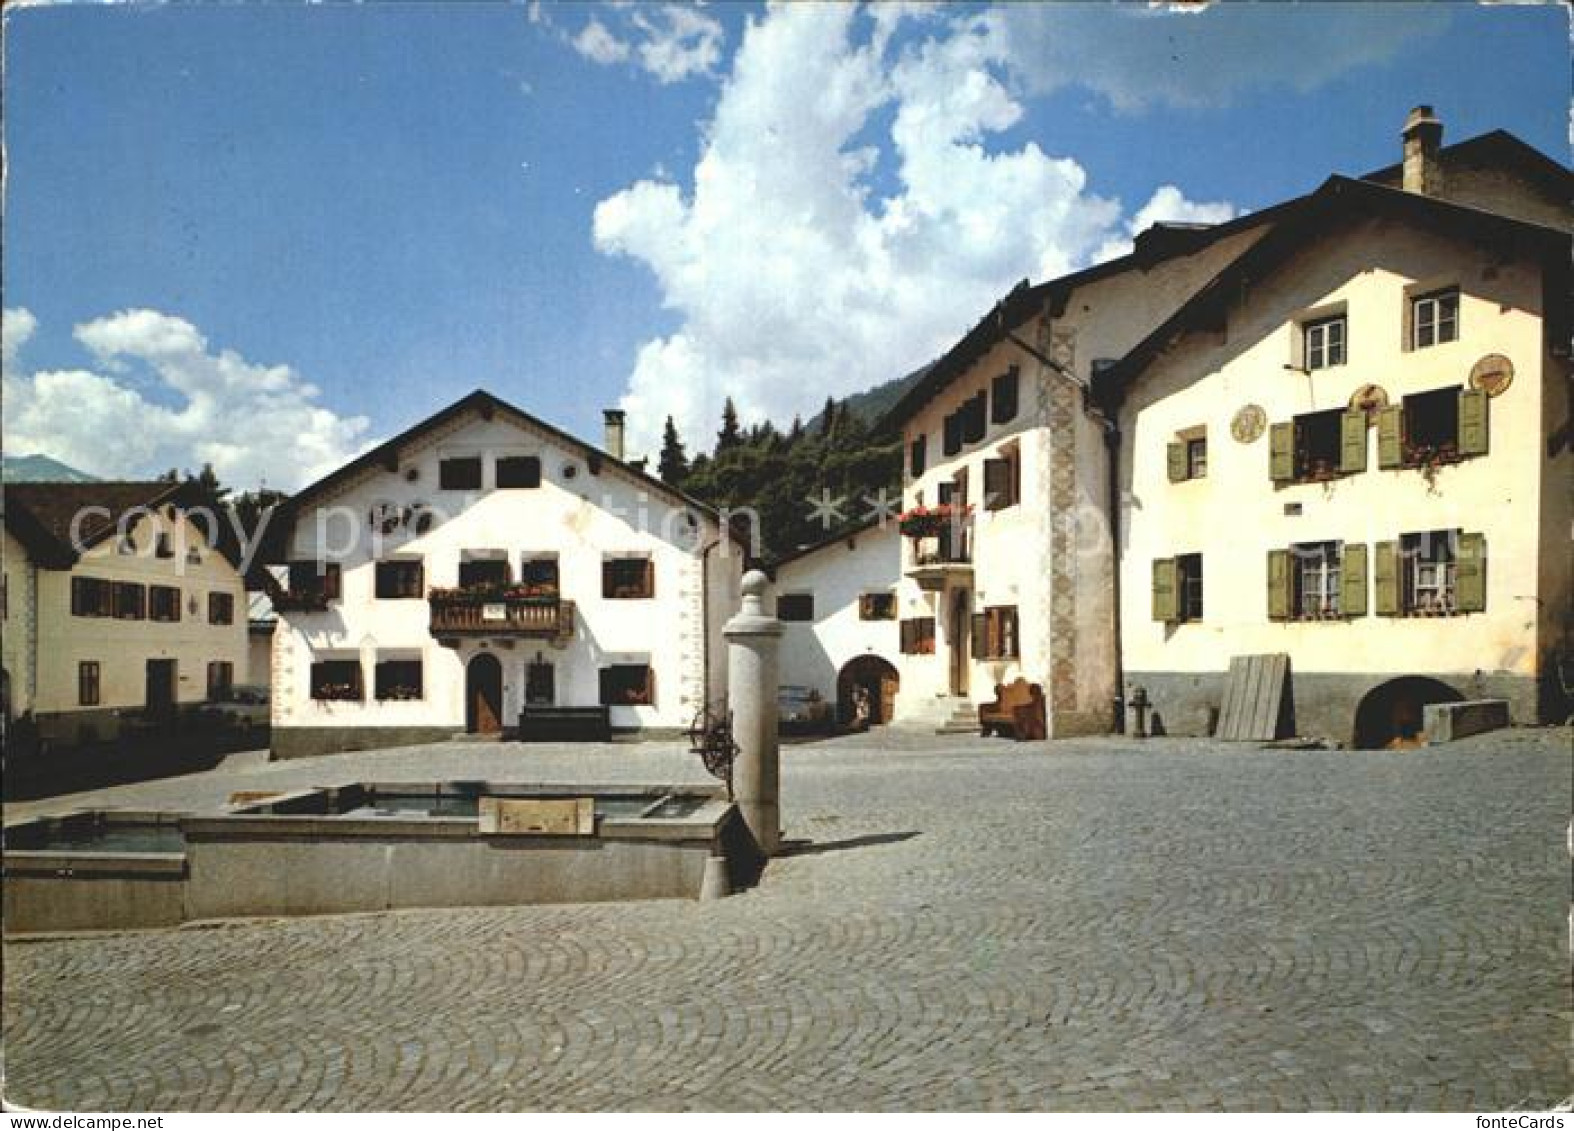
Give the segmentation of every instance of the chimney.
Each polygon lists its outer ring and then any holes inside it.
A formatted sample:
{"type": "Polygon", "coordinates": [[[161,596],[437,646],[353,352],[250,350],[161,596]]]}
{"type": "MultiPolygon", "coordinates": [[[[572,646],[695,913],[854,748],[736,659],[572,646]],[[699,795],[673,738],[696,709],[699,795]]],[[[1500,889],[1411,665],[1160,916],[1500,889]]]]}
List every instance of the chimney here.
{"type": "Polygon", "coordinates": [[[604,414],[604,449],[613,458],[619,461],[624,461],[624,432],[625,412],[619,409],[605,409],[604,414]]]}
{"type": "Polygon", "coordinates": [[[1442,172],[1439,155],[1443,126],[1430,105],[1421,105],[1414,108],[1408,116],[1403,131],[1402,187],[1405,191],[1423,195],[1438,196],[1442,194],[1442,172]]]}

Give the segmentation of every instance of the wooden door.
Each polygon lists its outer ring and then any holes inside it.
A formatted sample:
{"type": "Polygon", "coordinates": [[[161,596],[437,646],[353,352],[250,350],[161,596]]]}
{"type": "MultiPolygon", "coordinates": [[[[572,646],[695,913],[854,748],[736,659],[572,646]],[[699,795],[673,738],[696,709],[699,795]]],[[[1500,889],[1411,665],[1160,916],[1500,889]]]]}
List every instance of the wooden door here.
{"type": "Polygon", "coordinates": [[[145,706],[148,718],[158,720],[167,720],[173,717],[176,701],[176,661],[172,659],[151,659],[146,661],[145,706]]]}
{"type": "Polygon", "coordinates": [[[953,591],[948,629],[950,657],[951,694],[965,697],[969,691],[969,660],[968,653],[970,638],[970,594],[968,590],[960,589],[953,591]]]}
{"type": "Polygon", "coordinates": [[[472,658],[467,668],[467,732],[494,735],[501,732],[502,702],[502,668],[497,657],[489,653],[481,653],[472,658]]]}
{"type": "Polygon", "coordinates": [[[526,675],[525,703],[529,706],[551,706],[555,704],[555,666],[542,660],[528,665],[526,675]]]}

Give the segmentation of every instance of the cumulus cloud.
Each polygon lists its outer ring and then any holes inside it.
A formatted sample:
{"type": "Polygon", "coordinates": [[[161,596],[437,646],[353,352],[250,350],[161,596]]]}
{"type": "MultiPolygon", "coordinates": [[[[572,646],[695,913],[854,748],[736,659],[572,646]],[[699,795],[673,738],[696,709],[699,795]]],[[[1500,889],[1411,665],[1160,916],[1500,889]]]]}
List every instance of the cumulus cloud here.
{"type": "Polygon", "coordinates": [[[96,362],[96,368],[25,372],[15,353],[37,325],[26,311],[5,311],[4,434],[6,450],[43,453],[101,475],[128,478],[150,476],[171,467],[192,468],[209,461],[222,481],[244,488],[263,483],[289,491],[326,473],[368,447],[365,416],[342,417],[318,403],[320,391],[288,366],[254,364],[231,350],[214,350],[196,327],[184,319],[144,309],[124,311],[75,326],[74,335],[96,362]],[[133,372],[151,372],[150,396],[145,394],[133,372]],[[13,346],[13,324],[20,335],[13,346]]]}
{"type": "Polygon", "coordinates": [[[27,308],[11,308],[0,312],[0,371],[9,372],[15,365],[20,351],[36,332],[37,320],[27,308]]]}
{"type": "Polygon", "coordinates": [[[1204,224],[1210,225],[1226,222],[1240,213],[1230,202],[1193,202],[1186,198],[1180,189],[1173,185],[1163,185],[1158,188],[1148,202],[1143,206],[1124,224],[1124,235],[1106,241],[1091,257],[1096,263],[1131,252],[1136,235],[1159,222],[1204,224]]]}
{"type": "Polygon", "coordinates": [[[599,14],[591,15],[577,33],[571,33],[556,23],[547,8],[531,7],[530,22],[545,26],[587,59],[604,66],[631,61],[663,85],[713,73],[720,60],[725,33],[721,22],[698,8],[680,4],[642,5],[610,4],[599,14]]]}
{"type": "MultiPolygon", "coordinates": [[[[1114,239],[1129,238],[1119,202],[1091,191],[1081,165],[1030,140],[1010,150],[989,143],[1021,120],[1024,108],[1008,84],[1010,45],[992,13],[956,16],[923,6],[911,11],[797,4],[774,7],[748,26],[722,87],[689,187],[659,176],[641,180],[598,203],[592,227],[597,249],[642,263],[657,278],[665,305],[682,320],[674,333],[641,345],[622,405],[629,413],[631,444],[649,452],[668,413],[696,441],[710,436],[725,396],[733,396],[746,422],[810,412],[829,394],[840,396],[900,375],[941,353],[1017,279],[1055,276],[1088,262],[1114,239]],[[897,46],[896,24],[910,20],[926,33],[897,46]],[[873,172],[882,164],[895,191],[877,192],[873,172]]],[[[1228,210],[1228,205],[1195,205],[1167,186],[1143,212],[1182,218],[1228,210]]]]}

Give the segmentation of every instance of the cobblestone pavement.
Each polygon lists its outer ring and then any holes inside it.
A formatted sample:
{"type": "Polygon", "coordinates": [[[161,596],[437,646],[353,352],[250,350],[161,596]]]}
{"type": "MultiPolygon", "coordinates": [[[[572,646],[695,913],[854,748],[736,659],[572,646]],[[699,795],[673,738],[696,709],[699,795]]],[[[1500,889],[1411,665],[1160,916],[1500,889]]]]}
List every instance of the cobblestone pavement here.
{"type": "MultiPolygon", "coordinates": [[[[874,734],[784,750],[784,822],[793,847],[750,893],[717,903],[657,902],[339,916],[9,943],[4,970],[7,1098],[29,1106],[87,1109],[797,1108],[1486,1109],[1557,1104],[1571,1093],[1568,953],[1570,732],[1512,731],[1425,752],[1266,751],[1176,740],[1095,740],[1025,745],[874,734]]],[[[671,745],[540,749],[460,744],[271,766],[244,756],[209,774],[102,792],[95,802],[209,804],[233,789],[374,777],[627,780],[700,779],[690,757],[671,745]]]]}

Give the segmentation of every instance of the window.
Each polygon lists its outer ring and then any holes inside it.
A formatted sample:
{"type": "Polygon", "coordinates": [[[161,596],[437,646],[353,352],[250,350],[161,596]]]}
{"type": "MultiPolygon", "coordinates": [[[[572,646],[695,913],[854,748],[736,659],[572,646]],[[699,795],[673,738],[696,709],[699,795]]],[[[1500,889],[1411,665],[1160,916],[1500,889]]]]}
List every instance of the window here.
{"type": "Polygon", "coordinates": [[[521,562],[521,582],[532,596],[557,596],[560,591],[560,574],[559,561],[556,556],[524,557],[521,562]]]}
{"type": "Polygon", "coordinates": [[[403,701],[420,700],[423,696],[423,665],[420,659],[381,660],[375,664],[374,674],[375,698],[380,701],[403,701]]]}
{"type": "Polygon", "coordinates": [[[1346,360],[1346,317],[1341,315],[1306,323],[1303,327],[1304,353],[1304,368],[1309,371],[1344,364],[1346,360]]]}
{"type": "Polygon", "coordinates": [[[154,585],[148,588],[149,620],[163,622],[176,622],[180,620],[180,603],[181,593],[180,588],[154,585]]]}
{"type": "Polygon", "coordinates": [[[649,706],[654,704],[654,674],[650,667],[644,664],[620,664],[600,669],[600,686],[601,704],[605,706],[649,706]]]}
{"type": "Polygon", "coordinates": [[[510,580],[509,564],[506,558],[474,558],[461,560],[458,571],[458,583],[460,588],[465,589],[507,585],[510,580]]]}
{"type": "Polygon", "coordinates": [[[1296,479],[1302,481],[1319,481],[1339,475],[1342,410],[1336,409],[1296,417],[1294,421],[1295,429],[1295,465],[1296,479]]]}
{"type": "Polygon", "coordinates": [[[991,416],[992,422],[998,424],[1008,423],[1016,417],[1019,404],[1019,369],[1013,365],[1006,373],[994,378],[991,384],[992,409],[991,416]]]}
{"type": "Polygon", "coordinates": [[[962,415],[959,411],[951,414],[946,417],[943,424],[943,455],[950,456],[960,453],[963,443],[963,430],[962,415]]]}
{"type": "Polygon", "coordinates": [[[936,620],[932,617],[907,618],[900,622],[900,650],[902,654],[934,654],[935,650],[936,620]]]}
{"type": "Polygon", "coordinates": [[[1375,548],[1376,560],[1375,578],[1376,610],[1379,615],[1438,616],[1485,611],[1487,550],[1483,535],[1454,530],[1437,530],[1404,535],[1396,541],[1378,543],[1375,548]]]}
{"type": "Polygon", "coordinates": [[[1270,477],[1277,483],[1325,482],[1343,475],[1358,473],[1366,469],[1367,438],[1367,415],[1362,409],[1333,409],[1297,416],[1291,421],[1272,425],[1270,431],[1270,477]]]}
{"type": "Polygon", "coordinates": [[[866,621],[892,620],[897,618],[896,594],[888,593],[865,593],[860,595],[859,604],[859,619],[866,621]]]}
{"type": "Polygon", "coordinates": [[[481,460],[479,456],[444,459],[439,461],[439,487],[444,490],[480,490],[482,478],[481,460]]]}
{"type": "Polygon", "coordinates": [[[424,595],[424,571],[422,562],[414,560],[389,560],[377,562],[375,568],[375,596],[379,599],[418,599],[424,595]]]}
{"type": "Polygon", "coordinates": [[[1315,620],[1338,618],[1341,614],[1341,548],[1338,542],[1292,544],[1290,550],[1293,566],[1293,607],[1295,620],[1315,620]]]}
{"type": "Polygon", "coordinates": [[[229,625],[234,623],[234,598],[233,594],[221,592],[210,592],[208,603],[208,622],[213,625],[229,625]]]}
{"type": "Polygon", "coordinates": [[[1433,293],[1413,299],[1411,305],[1412,348],[1418,349],[1458,339],[1459,294],[1457,288],[1433,293]]]}
{"type": "Polygon", "coordinates": [[[777,600],[777,615],[780,620],[794,622],[805,622],[814,620],[814,598],[812,593],[781,594],[777,600]]]}
{"type": "Polygon", "coordinates": [[[1408,396],[1399,404],[1382,409],[1378,416],[1379,466],[1385,469],[1408,468],[1433,468],[1465,458],[1487,454],[1489,449],[1489,398],[1484,390],[1453,387],[1408,396]]]}
{"type": "Polygon", "coordinates": [[[641,558],[611,558],[603,560],[603,597],[610,599],[644,599],[654,597],[654,564],[652,560],[641,558]]]}
{"type": "Polygon", "coordinates": [[[1154,560],[1152,570],[1152,616],[1155,621],[1173,624],[1202,621],[1204,613],[1204,591],[1202,554],[1190,554],[1154,560]]]}
{"type": "Polygon", "coordinates": [[[296,561],[290,563],[288,569],[288,590],[291,597],[308,602],[320,603],[325,605],[327,601],[340,599],[341,593],[341,569],[339,563],[323,563],[320,571],[316,561],[296,561]]]}
{"type": "Polygon", "coordinates": [[[971,625],[972,633],[971,650],[975,659],[986,660],[1011,659],[1020,657],[1017,607],[991,607],[973,616],[971,625]]]}
{"type": "Polygon", "coordinates": [[[961,410],[963,442],[976,443],[984,438],[988,425],[988,391],[981,391],[968,401],[961,410]]]}
{"type": "Polygon", "coordinates": [[[927,449],[927,435],[920,435],[910,442],[909,467],[911,477],[918,478],[923,474],[926,467],[927,449]]]}
{"type": "Polygon", "coordinates": [[[211,701],[227,697],[233,686],[233,663],[228,661],[214,661],[207,664],[207,699],[211,701]]]}
{"type": "Polygon", "coordinates": [[[100,702],[100,663],[96,661],[80,661],[79,666],[79,706],[97,706],[100,702]]]}
{"type": "Polygon", "coordinates": [[[516,488],[538,488],[541,483],[541,463],[539,458],[534,456],[500,457],[496,463],[496,486],[501,489],[516,488]]]}
{"type": "Polygon", "coordinates": [[[1181,437],[1167,445],[1167,472],[1170,483],[1205,478],[1207,470],[1207,443],[1205,434],[1201,428],[1181,433],[1181,437]]]}
{"type": "Polygon", "coordinates": [[[89,617],[107,617],[113,615],[113,596],[111,583],[105,580],[86,578],[72,578],[71,605],[73,615],[89,617]]]}
{"type": "Polygon", "coordinates": [[[1001,510],[1017,504],[1020,500],[1020,449],[1014,446],[1001,452],[1001,458],[984,460],[984,505],[987,510],[1001,510]]]}
{"type": "Polygon", "coordinates": [[[131,582],[119,582],[114,585],[114,614],[117,619],[142,620],[146,618],[146,589],[142,584],[131,582]]]}
{"type": "Polygon", "coordinates": [[[311,698],[321,701],[361,701],[363,697],[361,663],[355,659],[316,661],[310,667],[311,698]]]}

